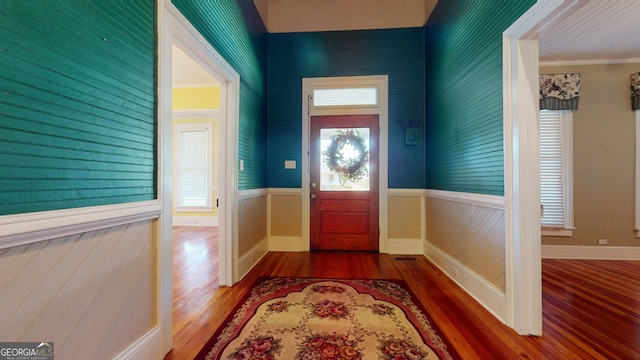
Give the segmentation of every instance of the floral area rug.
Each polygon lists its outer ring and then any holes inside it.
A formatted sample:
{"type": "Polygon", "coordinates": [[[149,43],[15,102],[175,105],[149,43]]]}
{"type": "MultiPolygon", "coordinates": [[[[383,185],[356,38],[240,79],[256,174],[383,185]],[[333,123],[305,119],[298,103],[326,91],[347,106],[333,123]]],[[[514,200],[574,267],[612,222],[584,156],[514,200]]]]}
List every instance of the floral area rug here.
{"type": "Polygon", "coordinates": [[[459,359],[458,355],[429,319],[425,311],[416,301],[402,280],[356,280],[300,278],[260,278],[222,326],[206,344],[196,358],[201,359],[323,359],[459,359]]]}

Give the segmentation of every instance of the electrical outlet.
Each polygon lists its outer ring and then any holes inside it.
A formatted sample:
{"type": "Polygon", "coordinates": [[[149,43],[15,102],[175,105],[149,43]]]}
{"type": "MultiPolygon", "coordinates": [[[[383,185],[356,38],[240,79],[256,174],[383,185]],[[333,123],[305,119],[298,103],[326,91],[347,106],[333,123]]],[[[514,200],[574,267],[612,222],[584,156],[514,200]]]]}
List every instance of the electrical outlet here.
{"type": "Polygon", "coordinates": [[[606,239],[599,239],[598,242],[599,245],[604,245],[608,244],[608,240],[606,239]]]}

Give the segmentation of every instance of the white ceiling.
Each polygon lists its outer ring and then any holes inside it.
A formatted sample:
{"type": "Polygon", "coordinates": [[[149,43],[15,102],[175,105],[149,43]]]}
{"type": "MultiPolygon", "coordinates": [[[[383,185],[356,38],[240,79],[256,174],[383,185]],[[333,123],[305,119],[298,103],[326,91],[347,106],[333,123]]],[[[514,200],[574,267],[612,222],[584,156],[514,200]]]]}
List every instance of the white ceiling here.
{"type": "Polygon", "coordinates": [[[172,46],[172,81],[173,87],[194,87],[215,86],[219,86],[220,82],[202,67],[202,66],[176,46],[172,46]]]}
{"type": "Polygon", "coordinates": [[[607,63],[630,62],[640,62],[640,0],[565,0],[559,11],[552,15],[548,22],[538,30],[540,59],[543,62],[584,62],[607,63]]]}

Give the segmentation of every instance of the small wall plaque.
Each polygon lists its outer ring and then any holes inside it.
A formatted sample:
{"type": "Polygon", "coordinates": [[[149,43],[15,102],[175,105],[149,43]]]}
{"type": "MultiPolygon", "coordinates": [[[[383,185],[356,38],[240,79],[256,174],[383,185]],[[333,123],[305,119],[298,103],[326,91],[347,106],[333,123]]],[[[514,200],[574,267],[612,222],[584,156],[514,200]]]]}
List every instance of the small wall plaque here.
{"type": "Polygon", "coordinates": [[[404,141],[405,145],[417,145],[418,141],[418,128],[416,127],[406,127],[404,128],[405,134],[405,139],[404,141]]]}

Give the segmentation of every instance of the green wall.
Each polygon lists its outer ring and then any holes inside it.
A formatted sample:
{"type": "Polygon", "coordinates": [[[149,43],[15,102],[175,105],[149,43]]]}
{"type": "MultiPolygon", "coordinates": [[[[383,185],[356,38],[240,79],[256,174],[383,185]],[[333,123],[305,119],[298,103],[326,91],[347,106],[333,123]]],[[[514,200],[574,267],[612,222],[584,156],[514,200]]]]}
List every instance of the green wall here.
{"type": "Polygon", "coordinates": [[[173,3],[193,25],[211,44],[216,50],[240,75],[240,115],[238,160],[244,160],[244,171],[238,172],[238,188],[241,190],[267,187],[267,95],[266,91],[267,77],[267,35],[266,30],[252,1],[231,0],[217,1],[191,0],[172,0],[173,3]]]}
{"type": "Polygon", "coordinates": [[[508,1],[497,2],[464,0],[460,1],[439,1],[425,28],[426,50],[426,182],[427,188],[454,191],[500,195],[504,195],[502,69],[502,33],[533,4],[536,0],[508,1]]]}
{"type": "Polygon", "coordinates": [[[424,188],[424,144],[421,140],[417,145],[404,146],[404,130],[396,121],[417,120],[420,124],[419,131],[422,139],[424,112],[424,36],[422,27],[405,29],[269,34],[269,153],[268,186],[278,188],[298,188],[302,187],[300,165],[296,170],[284,169],[284,160],[295,160],[301,165],[302,141],[302,78],[315,77],[378,75],[389,75],[389,188],[424,188]]]}
{"type": "MultiPolygon", "coordinates": [[[[239,172],[239,188],[301,187],[301,170],[284,170],[284,160],[294,159],[301,163],[301,82],[304,77],[372,75],[389,74],[389,187],[397,188],[428,188],[503,195],[502,106],[502,32],[536,1],[503,2],[498,9],[493,3],[472,1],[439,2],[427,25],[423,28],[315,33],[267,34],[252,2],[173,0],[176,6],[241,76],[239,158],[245,161],[245,171],[239,172]],[[403,130],[396,120],[419,120],[425,141],[415,146],[404,146],[403,130]]],[[[0,215],[147,200],[156,198],[156,0],[90,2],[53,0],[44,2],[8,0],[0,4],[0,79],[0,215]]]]}
{"type": "Polygon", "coordinates": [[[155,199],[156,125],[156,0],[108,1],[37,1],[5,0],[0,3],[0,215],[148,200],[155,199]]]}

